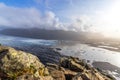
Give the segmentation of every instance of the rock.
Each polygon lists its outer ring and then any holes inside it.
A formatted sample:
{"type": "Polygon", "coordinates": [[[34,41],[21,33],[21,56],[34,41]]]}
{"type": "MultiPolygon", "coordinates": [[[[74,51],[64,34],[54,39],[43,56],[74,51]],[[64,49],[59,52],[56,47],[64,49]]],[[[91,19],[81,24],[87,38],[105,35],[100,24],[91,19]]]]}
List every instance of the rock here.
{"type": "Polygon", "coordinates": [[[50,72],[51,76],[55,79],[53,80],[66,80],[65,77],[64,73],[63,72],[58,70],[55,70],[50,72]]]}
{"type": "MultiPolygon", "coordinates": [[[[32,55],[32,54],[21,51],[15,50],[14,48],[8,47],[0,46],[0,78],[3,79],[17,79],[19,80],[19,78],[23,78],[23,80],[27,80],[24,78],[27,78],[31,80],[34,79],[32,80],[37,80],[34,78],[40,78],[41,76],[45,77],[49,75],[48,69],[46,68],[45,67],[36,56],[32,55]]],[[[48,79],[46,80],[50,80],[52,79],[48,79]]]]}
{"type": "Polygon", "coordinates": [[[33,75],[27,74],[28,75],[23,75],[16,78],[15,80],[52,80],[54,79],[50,76],[43,77],[45,76],[34,77],[33,75]]]}
{"type": "Polygon", "coordinates": [[[66,80],[65,77],[64,70],[66,70],[58,65],[50,63],[47,63],[47,67],[50,73],[50,74],[54,79],[55,80],[66,80]]]}
{"type": "Polygon", "coordinates": [[[65,69],[64,72],[66,79],[67,80],[114,80],[114,79],[102,74],[101,73],[103,72],[99,72],[97,69],[93,68],[89,65],[83,60],[79,60],[78,58],[70,57],[64,57],[66,58],[62,58],[60,62],[60,65],[65,69]]]}
{"type": "Polygon", "coordinates": [[[76,74],[77,76],[77,72],[72,71],[68,69],[65,69],[64,73],[66,78],[66,80],[71,80],[76,74]]]}
{"type": "MultiPolygon", "coordinates": [[[[81,74],[77,74],[75,77],[74,76],[72,80],[93,80],[89,78],[85,75],[80,73],[81,74]]],[[[94,78],[94,80],[95,80],[95,79],[94,78]]]]}
{"type": "Polygon", "coordinates": [[[60,48],[56,48],[56,50],[61,51],[59,50],[63,50],[60,48]]]}
{"type": "Polygon", "coordinates": [[[84,69],[84,67],[83,67],[79,64],[74,61],[74,60],[70,58],[71,59],[66,58],[62,58],[60,62],[61,66],[65,68],[67,68],[74,71],[78,72],[82,72],[84,69]]]}
{"type": "Polygon", "coordinates": [[[92,72],[92,70],[90,71],[86,71],[82,73],[79,73],[72,78],[72,80],[114,80],[116,79],[112,79],[108,77],[103,75],[97,71],[95,73],[94,69],[92,72]]]}
{"type": "Polygon", "coordinates": [[[77,58],[71,57],[64,57],[58,62],[60,62],[59,64],[47,63],[46,66],[41,63],[39,59],[35,56],[29,53],[28,53],[21,51],[15,50],[14,48],[8,47],[0,46],[0,80],[114,80],[111,76],[104,74],[96,69],[87,64],[86,62],[77,58]]]}
{"type": "Polygon", "coordinates": [[[85,67],[87,70],[91,70],[91,68],[90,64],[86,64],[88,65],[85,65],[85,67]]]}
{"type": "Polygon", "coordinates": [[[73,76],[74,77],[77,74],[77,72],[75,72],[68,69],[67,68],[64,68],[60,66],[59,65],[53,64],[52,63],[47,63],[47,67],[50,73],[55,80],[57,79],[57,80],[71,80],[73,76]],[[58,77],[56,77],[56,74],[58,77]],[[59,74],[59,76],[57,74],[59,74]],[[62,76],[60,76],[61,74],[62,76]],[[64,76],[64,77],[63,77],[64,76]]]}
{"type": "Polygon", "coordinates": [[[15,79],[18,80],[39,80],[41,78],[37,77],[39,78],[32,76],[34,75],[28,74],[26,74],[24,75],[19,76],[15,79]]]}
{"type": "MultiPolygon", "coordinates": [[[[57,70],[58,68],[59,70],[59,66],[56,64],[51,63],[47,63],[46,65],[48,68],[53,68],[57,70]]],[[[49,70],[50,70],[51,69],[49,69],[49,70]]]]}

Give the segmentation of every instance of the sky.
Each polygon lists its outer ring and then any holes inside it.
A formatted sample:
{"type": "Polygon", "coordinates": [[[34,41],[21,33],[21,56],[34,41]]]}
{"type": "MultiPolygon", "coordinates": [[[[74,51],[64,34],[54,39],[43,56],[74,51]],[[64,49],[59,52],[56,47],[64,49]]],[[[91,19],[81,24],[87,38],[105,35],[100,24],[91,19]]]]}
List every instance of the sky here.
{"type": "Polygon", "coordinates": [[[120,1],[118,0],[0,0],[0,27],[19,28],[40,28],[54,30],[63,30],[82,31],[95,31],[102,32],[108,34],[120,34],[120,27],[119,29],[120,24],[119,22],[120,18],[119,13],[120,13],[119,9],[120,1]]]}

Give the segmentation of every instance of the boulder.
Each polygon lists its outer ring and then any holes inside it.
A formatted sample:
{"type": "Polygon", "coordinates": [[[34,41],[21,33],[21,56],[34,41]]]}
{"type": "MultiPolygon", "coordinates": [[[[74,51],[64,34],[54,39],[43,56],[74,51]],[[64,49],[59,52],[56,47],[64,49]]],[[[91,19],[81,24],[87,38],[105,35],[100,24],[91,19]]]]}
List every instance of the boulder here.
{"type": "MultiPolygon", "coordinates": [[[[29,80],[29,78],[31,78],[30,80],[38,80],[36,79],[40,80],[38,79],[42,77],[40,76],[44,77],[49,76],[49,74],[48,70],[40,61],[37,57],[29,53],[23,52],[24,51],[15,50],[15,49],[10,47],[0,46],[0,78],[3,79],[15,79],[19,80],[19,78],[22,78],[22,80],[26,80],[27,77],[28,79],[29,80]]],[[[46,80],[51,80],[53,79],[49,79],[49,78],[46,80]]]]}
{"type": "Polygon", "coordinates": [[[47,67],[50,73],[50,74],[54,79],[55,80],[66,80],[65,77],[64,71],[65,69],[56,64],[48,63],[47,62],[47,67]]]}
{"type": "Polygon", "coordinates": [[[62,58],[60,62],[60,65],[65,68],[67,68],[73,71],[79,72],[83,72],[84,68],[85,67],[83,67],[72,59],[73,58],[62,58]]]}
{"type": "Polygon", "coordinates": [[[51,73],[51,75],[54,79],[55,80],[66,80],[65,77],[64,73],[62,72],[64,71],[55,70],[53,71],[51,71],[50,75],[51,73]]]}

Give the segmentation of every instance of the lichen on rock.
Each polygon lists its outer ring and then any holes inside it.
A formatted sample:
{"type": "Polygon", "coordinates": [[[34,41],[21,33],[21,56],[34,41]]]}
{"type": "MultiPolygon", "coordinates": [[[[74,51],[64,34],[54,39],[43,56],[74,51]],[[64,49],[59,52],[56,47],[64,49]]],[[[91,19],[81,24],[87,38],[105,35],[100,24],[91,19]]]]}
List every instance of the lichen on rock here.
{"type": "MultiPolygon", "coordinates": [[[[14,50],[16,49],[10,47],[0,46],[0,77],[4,79],[6,78],[7,79],[18,79],[19,76],[21,76],[30,75],[34,77],[32,78],[40,78],[41,76],[45,77],[43,76],[49,76],[49,72],[48,71],[46,67],[45,69],[45,67],[36,56],[32,55],[32,54],[17,50],[14,50]]],[[[31,76],[27,76],[29,77],[31,76]]]]}

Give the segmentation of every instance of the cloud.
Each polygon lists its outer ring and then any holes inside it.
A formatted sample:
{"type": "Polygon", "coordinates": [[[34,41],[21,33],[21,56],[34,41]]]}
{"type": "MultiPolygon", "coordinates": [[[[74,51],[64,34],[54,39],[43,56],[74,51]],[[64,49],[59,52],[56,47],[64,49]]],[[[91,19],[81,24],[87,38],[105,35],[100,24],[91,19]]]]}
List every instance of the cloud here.
{"type": "Polygon", "coordinates": [[[13,27],[28,27],[26,26],[32,27],[36,25],[36,26],[39,25],[40,21],[40,13],[37,9],[33,8],[22,8],[10,7],[2,3],[0,3],[0,25],[2,26],[6,26],[10,27],[8,26],[13,27]]]}
{"type": "Polygon", "coordinates": [[[72,23],[68,25],[68,28],[71,28],[71,30],[76,31],[91,31],[91,29],[93,25],[92,24],[91,17],[86,15],[81,15],[79,16],[73,16],[71,17],[72,23]]]}
{"type": "Polygon", "coordinates": [[[56,16],[53,12],[49,11],[45,12],[45,14],[46,15],[42,16],[42,21],[41,26],[44,26],[41,28],[48,29],[63,29],[64,26],[63,25],[59,20],[58,16],[57,18],[56,16]]]}
{"type": "Polygon", "coordinates": [[[41,12],[37,9],[33,7],[29,8],[21,8],[8,6],[3,3],[0,3],[0,24],[1,28],[3,26],[9,27],[20,28],[28,28],[35,27],[39,28],[52,29],[59,29],[63,27],[62,24],[62,22],[61,24],[58,17],[56,17],[56,16],[53,12],[49,11],[47,11],[43,14],[41,14],[41,12]]]}
{"type": "Polygon", "coordinates": [[[4,27],[15,28],[36,28],[34,27],[39,28],[53,30],[65,30],[80,31],[86,31],[90,29],[91,24],[89,23],[90,21],[89,17],[84,15],[80,16],[78,16],[72,17],[71,22],[72,23],[62,23],[56,15],[51,11],[45,11],[44,13],[39,11],[38,9],[34,7],[26,8],[21,8],[8,6],[3,3],[0,3],[0,25],[1,29],[4,25],[4,27]]]}

